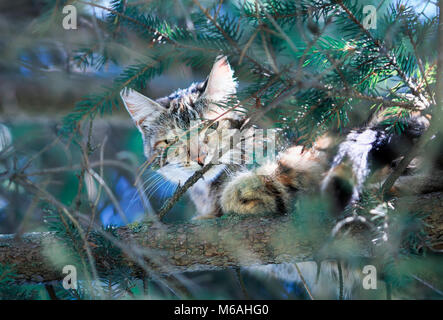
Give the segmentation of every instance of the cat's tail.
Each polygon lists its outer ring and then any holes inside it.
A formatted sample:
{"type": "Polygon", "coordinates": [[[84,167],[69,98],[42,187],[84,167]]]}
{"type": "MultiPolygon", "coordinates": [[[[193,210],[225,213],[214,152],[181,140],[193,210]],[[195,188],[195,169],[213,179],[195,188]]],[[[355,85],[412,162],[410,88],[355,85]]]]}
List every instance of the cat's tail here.
{"type": "MultiPolygon", "coordinates": [[[[337,213],[341,213],[348,204],[357,202],[364,187],[369,181],[371,189],[376,185],[380,186],[396,167],[399,162],[412,149],[429,126],[429,121],[425,116],[416,115],[402,120],[397,124],[403,128],[402,132],[397,132],[390,129],[390,124],[385,122],[380,118],[372,122],[368,127],[358,130],[352,130],[339,145],[337,152],[322,182],[321,190],[324,195],[329,197],[337,213]]],[[[395,195],[401,195],[417,193],[425,193],[438,190],[443,190],[443,179],[433,178],[434,173],[442,169],[443,159],[443,140],[435,135],[422,152],[408,167],[389,192],[395,195]],[[435,158],[425,168],[423,160],[430,154],[436,154],[435,158]],[[429,154],[430,149],[434,151],[429,154]]]]}
{"type": "MultiPolygon", "coordinates": [[[[404,131],[400,133],[390,132],[384,123],[374,123],[361,130],[353,130],[337,145],[337,139],[324,137],[319,139],[310,150],[305,150],[300,146],[291,147],[281,154],[277,161],[268,163],[252,171],[240,172],[233,176],[224,188],[221,198],[221,206],[224,213],[233,212],[239,214],[258,214],[263,213],[278,214],[287,213],[291,197],[299,192],[317,193],[322,195],[329,205],[332,214],[338,214],[342,212],[349,203],[357,202],[366,182],[379,184],[383,182],[395,168],[395,163],[399,161],[415,144],[428,127],[429,122],[424,116],[416,116],[405,120],[402,124],[404,131]],[[333,158],[329,158],[333,149],[337,149],[333,158]]],[[[436,178],[434,173],[439,172],[443,169],[443,138],[436,136],[426,148],[436,149],[437,158],[428,171],[413,170],[413,175],[409,175],[406,171],[394,186],[393,194],[404,194],[412,191],[416,193],[424,193],[432,191],[443,190],[443,179],[436,178]]],[[[427,157],[428,152],[424,151],[423,159],[427,157]]]]}

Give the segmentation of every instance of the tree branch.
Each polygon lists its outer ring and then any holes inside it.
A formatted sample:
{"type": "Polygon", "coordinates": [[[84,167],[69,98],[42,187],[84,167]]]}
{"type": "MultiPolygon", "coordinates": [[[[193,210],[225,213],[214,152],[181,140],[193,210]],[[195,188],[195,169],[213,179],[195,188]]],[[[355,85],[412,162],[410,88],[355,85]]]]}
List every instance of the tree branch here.
{"type": "MultiPolygon", "coordinates": [[[[255,217],[243,218],[236,216],[181,224],[167,225],[151,223],[119,228],[117,232],[120,241],[130,245],[137,245],[150,254],[156,256],[157,263],[153,265],[146,261],[156,271],[167,274],[182,272],[209,270],[237,266],[244,266],[313,260],[321,243],[314,244],[297,236],[293,222],[290,216],[255,217]]],[[[55,248],[61,244],[52,232],[45,233],[28,233],[17,239],[14,235],[0,235],[0,264],[13,264],[19,280],[41,282],[59,280],[63,278],[62,267],[53,264],[55,248]]],[[[405,206],[411,211],[419,211],[429,214],[426,218],[426,230],[433,250],[443,250],[443,191],[401,199],[400,205],[405,206]]],[[[349,255],[368,257],[370,251],[369,242],[364,242],[349,255]]],[[[132,258],[126,255],[124,263],[133,269],[135,275],[143,274],[132,258]]],[[[93,255],[98,267],[111,268],[94,250],[93,255]]]]}
{"type": "Polygon", "coordinates": [[[214,164],[210,163],[206,165],[201,169],[202,170],[197,171],[187,180],[183,186],[179,186],[179,187],[173,195],[163,206],[158,214],[159,219],[162,220],[163,218],[186,191],[196,183],[199,179],[203,177],[203,175],[211,169],[213,165],[214,164]]]}

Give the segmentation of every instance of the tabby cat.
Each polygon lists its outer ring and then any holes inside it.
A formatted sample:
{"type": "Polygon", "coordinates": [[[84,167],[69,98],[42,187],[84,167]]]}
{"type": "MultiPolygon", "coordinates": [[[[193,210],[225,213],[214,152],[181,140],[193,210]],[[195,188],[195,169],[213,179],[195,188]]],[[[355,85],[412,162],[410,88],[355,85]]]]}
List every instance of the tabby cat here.
{"type": "MultiPolygon", "coordinates": [[[[391,171],[397,159],[411,147],[428,125],[426,117],[417,116],[407,121],[405,134],[399,135],[386,133],[382,125],[376,122],[362,129],[350,131],[344,138],[321,136],[308,151],[301,146],[293,146],[280,153],[276,159],[260,166],[254,170],[247,170],[239,157],[232,156],[238,151],[231,138],[241,135],[246,122],[245,113],[238,108],[227,109],[225,105],[229,99],[235,99],[237,81],[226,57],[218,57],[208,77],[204,82],[192,84],[189,88],[177,90],[169,96],[153,100],[129,89],[122,91],[121,96],[127,109],[143,138],[145,156],[158,168],[158,172],[169,181],[181,185],[198,170],[207,165],[216,157],[216,145],[220,143],[220,134],[223,130],[222,144],[231,146],[218,160],[188,191],[198,213],[196,218],[215,218],[227,213],[244,214],[283,214],[288,212],[292,199],[299,193],[321,193],[332,201],[332,212],[339,213],[348,205],[358,200],[364,184],[376,178],[382,182],[391,171]],[[199,126],[197,140],[181,139],[192,131],[195,124],[199,126]]],[[[415,189],[411,182],[421,185],[416,178],[407,181],[407,189],[397,184],[394,191],[415,189]]]]}
{"type": "MultiPolygon", "coordinates": [[[[282,214],[287,212],[291,200],[298,192],[315,192],[320,191],[333,196],[338,211],[343,209],[347,204],[358,199],[358,194],[372,167],[385,169],[384,165],[390,165],[401,156],[404,151],[408,150],[428,125],[428,120],[424,117],[416,117],[406,124],[408,129],[404,135],[387,134],[379,124],[375,123],[370,127],[359,130],[351,131],[339,145],[340,139],[330,136],[321,136],[308,151],[301,146],[294,146],[279,154],[276,161],[267,163],[253,171],[246,170],[239,161],[232,161],[232,154],[239,150],[232,146],[200,180],[189,189],[189,194],[195,204],[199,218],[211,218],[220,216],[225,213],[248,214],[267,213],[282,214]]],[[[158,166],[158,172],[171,182],[182,185],[195,172],[212,161],[215,156],[215,145],[219,139],[219,132],[223,131],[223,140],[240,135],[245,121],[245,114],[241,109],[228,110],[222,105],[236,94],[237,82],[226,57],[217,58],[206,81],[192,84],[189,88],[178,90],[170,95],[154,101],[133,90],[123,90],[121,96],[128,111],[142,135],[145,156],[158,166]],[[198,124],[207,123],[212,125],[199,131],[197,139],[182,141],[178,141],[184,132],[191,129],[191,123],[198,124]]],[[[380,170],[386,175],[390,170],[380,170]]]]}

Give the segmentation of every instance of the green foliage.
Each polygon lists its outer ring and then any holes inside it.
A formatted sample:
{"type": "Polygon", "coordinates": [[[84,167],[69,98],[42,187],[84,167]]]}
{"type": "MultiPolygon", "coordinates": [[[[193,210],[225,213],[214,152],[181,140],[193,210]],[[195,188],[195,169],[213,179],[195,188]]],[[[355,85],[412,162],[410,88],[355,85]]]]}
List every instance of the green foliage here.
{"type": "Polygon", "coordinates": [[[101,230],[95,230],[91,231],[85,243],[78,229],[66,216],[50,214],[55,210],[48,210],[49,213],[45,219],[48,229],[56,234],[57,238],[61,240],[63,248],[63,261],[69,261],[70,264],[84,268],[77,268],[80,279],[84,279],[79,284],[77,290],[71,289],[67,291],[62,288],[58,288],[56,292],[66,299],[95,299],[100,297],[107,299],[119,299],[126,295],[135,285],[133,281],[132,272],[131,268],[124,262],[122,249],[115,245],[119,239],[115,228],[111,226],[101,230]],[[88,246],[91,248],[93,255],[99,259],[101,263],[93,263],[97,273],[93,278],[93,271],[87,262],[89,258],[84,247],[88,246]]]}
{"type": "MultiPolygon", "coordinates": [[[[241,84],[237,97],[249,114],[263,111],[286,140],[286,144],[295,142],[310,145],[316,137],[328,130],[342,131],[368,122],[370,114],[381,111],[388,131],[402,132],[413,110],[427,103],[432,105],[435,82],[436,35],[438,19],[425,17],[404,1],[390,1],[377,7],[377,29],[365,29],[363,9],[370,1],[269,0],[228,2],[222,5],[183,1],[187,8],[185,14],[178,14],[161,1],[134,1],[112,0],[101,23],[104,41],[102,46],[90,43],[79,45],[73,58],[75,65],[83,69],[105,70],[108,65],[122,66],[122,70],[110,86],[103,87],[101,91],[88,93],[64,119],[62,134],[68,136],[77,131],[82,122],[123,107],[118,93],[126,87],[142,90],[158,77],[175,70],[177,66],[185,65],[202,74],[206,74],[215,57],[221,54],[227,55],[241,84]],[[265,109],[277,99],[294,88],[298,89],[274,108],[265,109]],[[369,116],[356,123],[352,121],[354,113],[363,113],[369,116]]],[[[349,213],[365,218],[373,227],[375,242],[382,242],[383,253],[377,263],[383,267],[385,280],[395,288],[406,288],[413,279],[407,261],[420,253],[423,231],[423,215],[406,215],[388,206],[375,195],[367,193],[363,195],[358,207],[349,213]],[[395,256],[387,247],[385,236],[389,232],[389,241],[397,244],[406,239],[409,246],[395,256]]],[[[90,291],[87,283],[81,284],[79,290],[67,293],[57,289],[58,294],[75,299],[91,298],[97,295],[112,298],[122,298],[135,287],[128,267],[124,265],[122,251],[111,239],[119,240],[114,228],[91,232],[89,240],[104,263],[97,267],[99,292],[90,291]]],[[[294,225],[301,237],[312,238],[312,234],[324,236],[313,239],[319,243],[329,236],[329,231],[333,222],[324,203],[312,197],[300,198],[293,211],[294,225]]],[[[76,226],[54,208],[50,208],[50,214],[47,218],[49,230],[54,231],[67,249],[65,254],[84,267],[83,274],[92,274],[84,242],[76,226]]],[[[60,1],[48,1],[47,10],[43,17],[60,20],[60,1]]],[[[14,277],[4,266],[0,271],[0,285],[14,277]]],[[[48,29],[47,21],[42,24],[41,33],[48,29]]],[[[241,219],[227,216],[221,219],[241,219]]],[[[239,102],[232,100],[229,107],[239,102]]]]}
{"type": "Polygon", "coordinates": [[[21,285],[17,283],[17,275],[14,271],[14,266],[10,265],[4,265],[0,264],[0,300],[23,300],[34,299],[38,298],[38,285],[21,285]]]}
{"type": "MultiPolygon", "coordinates": [[[[358,101],[348,95],[356,92],[366,97],[383,96],[393,100],[408,101],[403,94],[411,91],[411,84],[418,85],[413,79],[421,75],[417,62],[417,54],[423,54],[420,58],[425,64],[433,58],[429,50],[422,49],[435,34],[437,22],[435,18],[425,20],[406,3],[395,3],[380,7],[377,30],[365,30],[361,25],[364,3],[350,1],[338,2],[300,1],[270,1],[250,2],[233,7],[229,14],[215,5],[204,12],[195,8],[188,17],[194,29],[190,29],[177,19],[163,12],[164,18],[159,18],[155,5],[148,9],[142,4],[124,5],[125,1],[112,1],[105,21],[109,36],[122,42],[124,46],[133,47],[127,38],[135,36],[149,45],[149,51],[141,52],[146,59],[133,62],[116,78],[112,87],[106,88],[102,94],[90,94],[77,104],[73,113],[65,118],[64,132],[69,133],[76,129],[80,121],[86,116],[94,117],[121,105],[118,96],[119,91],[125,87],[141,89],[157,76],[165,72],[179,60],[195,68],[200,68],[211,63],[217,54],[228,55],[240,78],[248,79],[249,85],[238,94],[247,109],[257,105],[257,98],[264,107],[299,81],[307,81],[307,85],[301,87],[294,96],[281,104],[279,113],[268,112],[276,120],[276,125],[294,136],[294,122],[297,122],[296,138],[309,144],[316,136],[332,126],[342,129],[349,123],[349,114],[358,101]]],[[[81,65],[102,68],[108,61],[119,62],[107,49],[97,52],[91,48],[84,48],[75,59],[81,65]]],[[[403,108],[401,112],[387,112],[401,118],[409,111],[403,108]]]]}

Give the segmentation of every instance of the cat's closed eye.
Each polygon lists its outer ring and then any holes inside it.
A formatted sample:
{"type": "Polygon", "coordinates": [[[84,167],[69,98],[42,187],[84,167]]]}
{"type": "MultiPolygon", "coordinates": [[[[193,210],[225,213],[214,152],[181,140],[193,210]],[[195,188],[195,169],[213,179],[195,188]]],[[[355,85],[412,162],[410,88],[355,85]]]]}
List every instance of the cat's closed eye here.
{"type": "Polygon", "coordinates": [[[163,149],[167,147],[169,143],[170,142],[166,139],[158,141],[154,144],[154,149],[163,149]]]}
{"type": "Polygon", "coordinates": [[[219,126],[219,122],[217,121],[213,123],[209,126],[209,129],[216,130],[217,130],[217,129],[219,126]]]}

